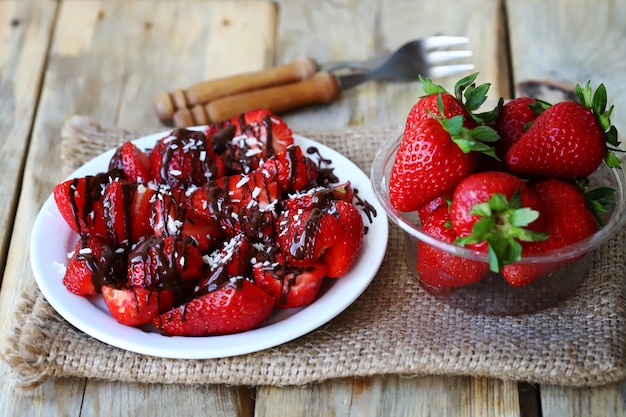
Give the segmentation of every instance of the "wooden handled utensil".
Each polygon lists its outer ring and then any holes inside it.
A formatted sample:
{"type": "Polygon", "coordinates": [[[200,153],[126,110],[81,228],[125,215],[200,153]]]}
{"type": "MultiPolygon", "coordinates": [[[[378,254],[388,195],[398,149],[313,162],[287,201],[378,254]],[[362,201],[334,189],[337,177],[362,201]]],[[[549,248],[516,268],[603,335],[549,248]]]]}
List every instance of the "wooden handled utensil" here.
{"type": "Polygon", "coordinates": [[[177,110],[190,108],[196,105],[204,104],[220,98],[279,85],[288,84],[308,79],[316,73],[317,65],[312,59],[305,58],[292,61],[288,64],[259,71],[246,73],[203,82],[192,85],[184,90],[178,89],[171,92],[161,92],[154,98],[154,107],[160,121],[166,124],[171,124],[174,115],[177,110]]]}
{"type": "Polygon", "coordinates": [[[303,81],[263,89],[221,98],[211,101],[204,105],[200,104],[176,111],[173,116],[173,122],[175,127],[184,127],[208,124],[228,119],[248,110],[257,109],[268,109],[275,114],[279,114],[314,103],[329,103],[335,100],[339,95],[341,90],[337,77],[327,72],[319,72],[312,77],[303,81]]]}
{"type": "MultiPolygon", "coordinates": [[[[261,108],[267,109],[276,115],[301,107],[313,104],[330,103],[339,97],[341,92],[370,80],[409,81],[417,81],[420,75],[433,78],[452,75],[474,69],[473,64],[455,63],[440,66],[436,64],[472,56],[472,52],[467,50],[449,49],[454,46],[467,44],[470,40],[466,37],[448,36],[431,36],[408,42],[394,52],[365,62],[343,62],[317,65],[311,60],[304,60],[295,66],[300,70],[284,70],[292,75],[295,71],[301,78],[284,83],[286,76],[270,85],[260,78],[270,70],[230,77],[224,79],[201,84],[202,88],[191,86],[186,92],[173,94],[168,103],[166,99],[161,99],[162,114],[170,118],[176,127],[184,127],[214,123],[225,120],[249,110],[261,108]],[[211,88],[206,85],[219,85],[223,88],[218,95],[211,95],[211,88]],[[245,88],[227,83],[239,83],[239,79],[246,82],[245,88]],[[310,68],[321,69],[316,75],[311,77],[310,68]],[[231,88],[230,94],[221,93],[231,88]],[[202,89],[202,94],[193,92],[202,89]]],[[[158,115],[159,108],[155,101],[158,115]]],[[[166,118],[159,116],[162,121],[166,118]]]]}

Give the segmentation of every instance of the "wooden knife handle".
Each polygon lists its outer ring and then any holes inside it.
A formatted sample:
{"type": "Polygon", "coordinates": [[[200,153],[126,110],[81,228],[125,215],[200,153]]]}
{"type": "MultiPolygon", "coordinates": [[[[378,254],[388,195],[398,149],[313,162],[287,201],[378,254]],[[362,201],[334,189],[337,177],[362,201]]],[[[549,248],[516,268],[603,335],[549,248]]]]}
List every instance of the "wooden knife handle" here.
{"type": "Polygon", "coordinates": [[[305,58],[296,60],[288,64],[267,69],[261,71],[245,73],[195,84],[184,90],[178,89],[171,92],[161,92],[154,98],[154,107],[160,121],[167,124],[171,124],[173,115],[177,110],[189,108],[195,105],[204,104],[220,98],[274,86],[292,83],[307,79],[314,75],[317,69],[316,63],[312,59],[305,58]]]}
{"type": "Polygon", "coordinates": [[[333,102],[340,94],[340,88],[336,77],[328,72],[320,72],[309,79],[291,84],[283,85],[217,99],[204,105],[197,105],[189,109],[181,109],[174,114],[173,120],[176,127],[187,127],[197,125],[203,125],[223,121],[249,110],[260,109],[267,109],[276,115],[308,105],[333,102]]]}

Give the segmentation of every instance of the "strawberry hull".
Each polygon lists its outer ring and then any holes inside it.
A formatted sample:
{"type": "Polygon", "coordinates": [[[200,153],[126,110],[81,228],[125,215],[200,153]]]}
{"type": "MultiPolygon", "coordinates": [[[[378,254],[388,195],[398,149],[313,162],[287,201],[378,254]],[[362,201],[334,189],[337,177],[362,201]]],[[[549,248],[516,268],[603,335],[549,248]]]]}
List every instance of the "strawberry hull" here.
{"type": "MultiPolygon", "coordinates": [[[[485,246],[467,244],[465,248],[455,242],[455,236],[445,235],[451,230],[444,227],[446,218],[433,225],[432,216],[446,204],[438,200],[419,211],[403,212],[394,207],[389,198],[392,167],[402,139],[402,131],[398,130],[383,143],[372,165],[371,178],[375,195],[392,221],[401,229],[405,239],[405,259],[409,269],[424,290],[446,304],[469,311],[492,315],[516,315],[533,313],[555,305],[569,298],[591,276],[595,251],[612,238],[622,229],[626,216],[626,175],[623,170],[612,169],[603,163],[589,178],[589,190],[601,187],[610,187],[616,190],[614,197],[616,204],[602,215],[603,224],[598,231],[573,243],[557,248],[539,252],[522,252],[521,259],[504,266],[497,272],[491,272],[485,246]]],[[[522,246],[527,247],[529,243],[523,242],[522,246]]]]}

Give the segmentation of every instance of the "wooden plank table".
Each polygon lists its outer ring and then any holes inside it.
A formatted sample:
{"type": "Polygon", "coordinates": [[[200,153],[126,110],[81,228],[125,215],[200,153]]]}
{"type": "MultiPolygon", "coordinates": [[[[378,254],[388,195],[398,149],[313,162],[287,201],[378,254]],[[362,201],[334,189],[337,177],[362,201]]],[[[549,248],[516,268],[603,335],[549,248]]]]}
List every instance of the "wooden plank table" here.
{"type": "MultiPolygon", "coordinates": [[[[0,209],[0,267],[3,271],[0,299],[1,341],[20,291],[33,280],[27,251],[33,222],[43,202],[63,175],[59,156],[61,127],[72,114],[86,114],[105,124],[130,128],[160,126],[152,108],[153,95],[214,77],[265,68],[307,55],[321,61],[344,59],[364,59],[381,50],[393,48],[410,39],[437,33],[470,36],[480,82],[492,82],[491,97],[511,97],[529,87],[528,81],[549,81],[565,87],[590,79],[605,83],[615,104],[614,125],[626,130],[626,24],[626,3],[616,0],[530,0],[523,2],[496,0],[385,0],[317,0],[251,1],[41,0],[0,0],[0,162],[2,170],[0,209]]],[[[304,387],[245,387],[136,384],[76,379],[51,379],[33,390],[23,391],[15,387],[9,366],[1,362],[0,414],[10,416],[195,415],[234,416],[358,416],[362,415],[409,416],[442,415],[471,416],[585,416],[626,415],[622,383],[595,388],[540,386],[483,378],[431,376],[408,378],[391,375],[337,380],[304,387]]],[[[421,91],[418,83],[398,84],[369,83],[346,93],[339,101],[327,106],[316,106],[284,116],[293,128],[401,123],[421,91]]],[[[446,78],[440,82],[450,89],[455,80],[446,78]]]]}

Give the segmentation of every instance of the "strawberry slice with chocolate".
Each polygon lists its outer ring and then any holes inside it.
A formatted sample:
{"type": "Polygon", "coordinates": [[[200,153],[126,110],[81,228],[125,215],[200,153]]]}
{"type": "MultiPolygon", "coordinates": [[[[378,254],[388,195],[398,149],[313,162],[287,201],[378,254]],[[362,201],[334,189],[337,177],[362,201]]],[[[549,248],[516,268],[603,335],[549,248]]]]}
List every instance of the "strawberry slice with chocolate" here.
{"type": "Polygon", "coordinates": [[[292,132],[282,119],[268,111],[269,110],[254,110],[241,114],[226,121],[208,126],[205,131],[207,138],[211,142],[216,153],[222,157],[230,173],[247,173],[255,170],[261,165],[263,160],[277,153],[281,152],[294,143],[292,132]]]}
{"type": "Polygon", "coordinates": [[[128,141],[117,147],[109,163],[109,170],[117,169],[122,172],[125,179],[130,182],[141,183],[148,183],[152,178],[150,160],[148,154],[136,146],[133,142],[128,141]]]}
{"type": "Polygon", "coordinates": [[[175,297],[173,291],[168,289],[152,289],[141,286],[123,287],[119,288],[111,285],[103,285],[102,290],[103,298],[108,309],[112,317],[120,323],[130,326],[141,326],[149,323],[161,313],[171,308],[174,304],[175,297]]]}
{"type": "Polygon", "coordinates": [[[277,260],[258,262],[253,266],[254,279],[256,284],[262,289],[269,293],[275,299],[275,305],[280,308],[291,308],[307,306],[313,302],[316,298],[327,271],[326,265],[320,261],[313,262],[307,265],[301,266],[297,266],[285,264],[283,258],[282,262],[277,260]]]}
{"type": "Polygon", "coordinates": [[[83,236],[76,244],[73,251],[69,255],[68,265],[64,274],[63,283],[68,290],[73,293],[79,295],[92,295],[100,293],[103,284],[116,282],[123,271],[123,265],[120,258],[113,248],[100,238],[92,236],[83,236]]]}
{"type": "Polygon", "coordinates": [[[152,200],[157,192],[153,189],[139,183],[130,183],[120,180],[114,180],[105,187],[102,203],[102,218],[106,227],[106,235],[111,243],[117,246],[128,246],[139,241],[143,237],[152,235],[153,231],[151,222],[152,214],[152,200]]]}
{"type": "Polygon", "coordinates": [[[221,158],[216,158],[212,146],[208,146],[205,134],[203,132],[184,129],[175,129],[166,136],[158,140],[150,154],[150,161],[152,176],[157,182],[166,184],[174,189],[183,191],[192,186],[200,186],[213,179],[218,178],[224,175],[224,166],[221,158]]]}
{"type": "Polygon", "coordinates": [[[304,190],[310,187],[315,181],[318,175],[318,166],[313,160],[304,154],[301,147],[297,145],[291,145],[284,151],[279,152],[265,160],[260,168],[266,177],[277,182],[281,191],[291,193],[304,190]]]}
{"type": "Polygon", "coordinates": [[[195,281],[202,278],[204,267],[201,254],[196,247],[178,237],[161,237],[152,236],[137,245],[128,255],[128,281],[131,286],[140,286],[153,289],[162,288],[178,290],[183,281],[195,281]]]}
{"type": "Polygon", "coordinates": [[[209,270],[203,280],[198,284],[194,290],[195,294],[205,293],[213,291],[233,277],[240,276],[251,277],[252,269],[252,263],[250,262],[253,252],[253,246],[251,241],[245,236],[240,234],[224,242],[223,245],[204,258],[205,261],[208,265],[209,270]]]}
{"type": "Polygon", "coordinates": [[[239,333],[250,330],[258,326],[269,317],[273,310],[274,300],[270,295],[243,277],[239,276],[230,279],[211,291],[200,293],[197,297],[158,316],[152,322],[157,329],[168,335],[203,336],[239,333]]]}
{"type": "Polygon", "coordinates": [[[358,209],[350,203],[340,200],[338,201],[332,201],[327,210],[331,214],[336,216],[342,226],[343,230],[337,242],[324,251],[322,259],[327,268],[326,275],[330,278],[339,278],[347,273],[355,262],[362,247],[364,235],[364,222],[358,209]]]}
{"type": "Polygon", "coordinates": [[[272,235],[276,216],[274,209],[279,197],[278,186],[276,182],[267,180],[261,172],[256,171],[249,174],[238,174],[218,179],[192,191],[186,202],[195,212],[208,219],[213,219],[227,236],[233,236],[242,233],[247,236],[262,239],[272,235]]]}
{"type": "Polygon", "coordinates": [[[286,256],[287,263],[294,265],[306,265],[319,259],[324,252],[338,241],[343,232],[343,227],[339,219],[326,211],[316,207],[309,210],[287,210],[281,213],[277,223],[278,245],[286,256]]]}
{"type": "Polygon", "coordinates": [[[102,204],[104,190],[106,186],[115,176],[116,172],[112,172],[69,179],[55,186],[53,193],[54,199],[61,215],[71,229],[80,235],[92,235],[96,236],[107,237],[107,233],[106,226],[103,220],[103,208],[102,204]]]}

